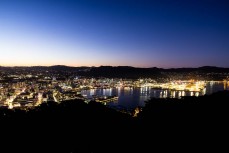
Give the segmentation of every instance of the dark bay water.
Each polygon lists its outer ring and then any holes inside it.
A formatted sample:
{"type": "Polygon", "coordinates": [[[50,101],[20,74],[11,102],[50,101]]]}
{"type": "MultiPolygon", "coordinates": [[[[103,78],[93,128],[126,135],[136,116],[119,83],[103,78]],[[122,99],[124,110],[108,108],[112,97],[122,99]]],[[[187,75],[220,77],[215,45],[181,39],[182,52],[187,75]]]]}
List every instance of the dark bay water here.
{"type": "Polygon", "coordinates": [[[205,89],[203,91],[199,92],[181,91],[154,89],[150,87],[134,88],[121,88],[101,89],[82,90],[81,94],[91,99],[93,95],[104,96],[118,96],[118,100],[116,101],[107,103],[107,105],[118,108],[122,109],[123,108],[132,109],[137,107],[138,106],[143,106],[145,105],[145,101],[151,98],[152,97],[161,98],[165,98],[169,97],[174,98],[179,98],[182,96],[199,96],[207,94],[211,94],[215,92],[225,90],[229,90],[229,83],[227,82],[208,82],[205,89]]]}

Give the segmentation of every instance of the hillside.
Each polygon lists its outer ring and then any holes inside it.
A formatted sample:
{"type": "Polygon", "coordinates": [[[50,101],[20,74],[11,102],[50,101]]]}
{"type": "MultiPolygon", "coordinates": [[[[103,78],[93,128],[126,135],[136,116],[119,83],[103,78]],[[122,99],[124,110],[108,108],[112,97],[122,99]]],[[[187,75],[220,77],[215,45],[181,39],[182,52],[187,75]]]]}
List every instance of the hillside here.
{"type": "Polygon", "coordinates": [[[227,124],[229,92],[224,91],[209,96],[197,97],[188,97],[181,99],[151,99],[136,118],[130,116],[116,111],[98,103],[94,102],[87,104],[80,100],[68,101],[59,104],[52,102],[46,103],[32,110],[28,111],[1,109],[0,111],[1,131],[5,131],[1,133],[1,149],[6,149],[11,152],[17,151],[30,152],[34,152],[34,150],[41,152],[86,152],[90,153],[131,151],[148,152],[152,152],[158,149],[163,150],[169,149],[171,151],[181,151],[184,146],[188,151],[202,150],[225,149],[226,145],[224,140],[227,136],[228,126],[227,124]],[[221,148],[216,147],[220,142],[221,148]],[[207,145],[203,144],[204,141],[207,145]]]}

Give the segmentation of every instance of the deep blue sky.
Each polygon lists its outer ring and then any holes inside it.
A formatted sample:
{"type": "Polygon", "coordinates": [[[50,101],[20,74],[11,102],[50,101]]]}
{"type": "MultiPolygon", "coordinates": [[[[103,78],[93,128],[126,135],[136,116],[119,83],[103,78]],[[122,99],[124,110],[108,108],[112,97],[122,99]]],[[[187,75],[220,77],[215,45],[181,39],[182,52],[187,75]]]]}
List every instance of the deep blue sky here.
{"type": "Polygon", "coordinates": [[[1,0],[0,1],[0,65],[54,65],[58,64],[76,66],[125,65],[143,67],[154,67],[154,66],[167,68],[174,67],[196,67],[208,65],[215,66],[229,67],[229,2],[226,0],[160,0],[156,1],[138,0],[61,0],[1,0]]]}

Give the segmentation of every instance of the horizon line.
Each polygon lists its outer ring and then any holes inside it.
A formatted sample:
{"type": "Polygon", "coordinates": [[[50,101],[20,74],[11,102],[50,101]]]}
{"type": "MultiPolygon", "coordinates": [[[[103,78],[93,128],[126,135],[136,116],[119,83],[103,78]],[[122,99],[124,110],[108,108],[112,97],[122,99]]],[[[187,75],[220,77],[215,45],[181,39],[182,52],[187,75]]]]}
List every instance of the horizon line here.
{"type": "Polygon", "coordinates": [[[24,66],[20,65],[22,66],[17,65],[11,66],[6,66],[0,65],[0,67],[12,67],[10,68],[17,67],[47,67],[60,66],[73,67],[77,68],[78,67],[91,67],[89,68],[94,67],[126,67],[141,68],[153,68],[166,69],[170,69],[185,68],[195,68],[208,67],[223,68],[229,68],[229,67],[223,67],[217,66],[207,65],[195,67],[168,67],[170,68],[166,67],[167,68],[163,67],[159,67],[155,66],[149,67],[140,67],[136,66],[124,65],[120,65],[116,66],[112,65],[108,65],[92,66],[76,66],[62,65],[59,64],[55,65],[38,65],[24,66]]]}

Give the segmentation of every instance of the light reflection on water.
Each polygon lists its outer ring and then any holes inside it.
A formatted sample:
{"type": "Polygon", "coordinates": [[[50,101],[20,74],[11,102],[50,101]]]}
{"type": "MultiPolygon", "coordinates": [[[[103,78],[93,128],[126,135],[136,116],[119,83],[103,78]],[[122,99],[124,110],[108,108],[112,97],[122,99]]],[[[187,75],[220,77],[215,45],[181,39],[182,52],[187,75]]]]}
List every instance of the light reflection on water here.
{"type": "Polygon", "coordinates": [[[145,104],[144,102],[150,98],[150,97],[161,98],[179,98],[182,96],[199,96],[212,93],[223,90],[229,90],[229,82],[208,82],[206,87],[203,91],[199,92],[182,91],[168,90],[157,89],[153,89],[149,87],[135,88],[121,88],[99,89],[83,90],[80,94],[85,95],[89,98],[92,98],[93,95],[104,96],[119,96],[118,101],[114,102],[110,102],[106,104],[109,105],[113,107],[119,107],[132,109],[137,107],[138,106],[144,106],[145,104]]]}

